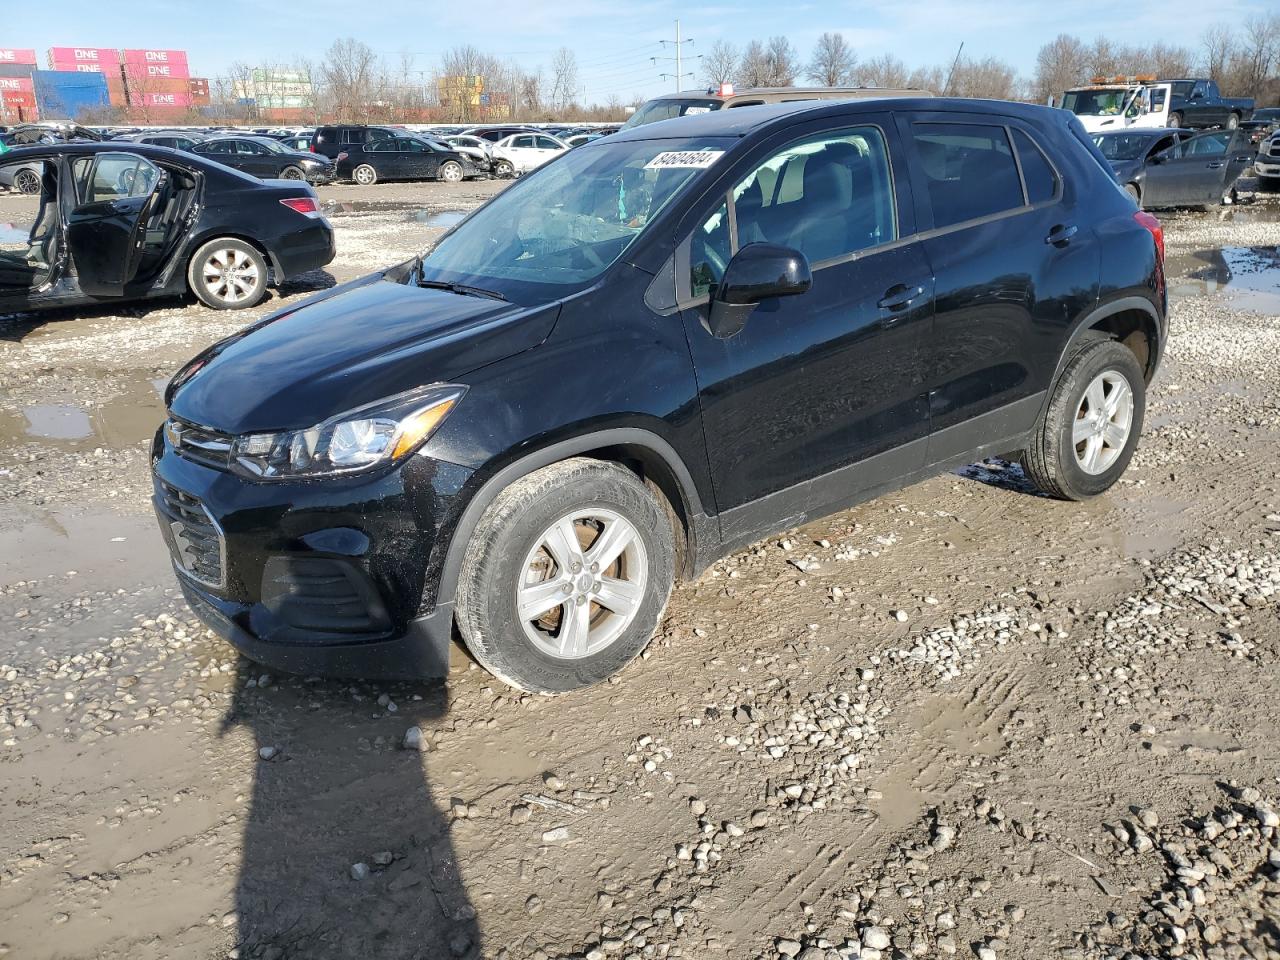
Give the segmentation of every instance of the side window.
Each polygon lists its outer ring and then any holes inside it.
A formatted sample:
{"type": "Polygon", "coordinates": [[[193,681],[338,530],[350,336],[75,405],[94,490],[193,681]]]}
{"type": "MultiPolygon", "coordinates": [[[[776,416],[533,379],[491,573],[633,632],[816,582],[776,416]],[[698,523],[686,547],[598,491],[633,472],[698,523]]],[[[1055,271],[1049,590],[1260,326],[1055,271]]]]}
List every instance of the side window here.
{"type": "Polygon", "coordinates": [[[1022,171],[1026,192],[1027,203],[1033,204],[1051,200],[1056,196],[1058,187],[1058,177],[1041,149],[1027,134],[1015,128],[1012,133],[1022,171]]]}
{"type": "Polygon", "coordinates": [[[517,136],[512,143],[512,147],[519,148],[532,148],[534,145],[534,138],[531,136],[517,136]]]}
{"type": "Polygon", "coordinates": [[[973,124],[917,123],[913,125],[913,139],[924,171],[927,191],[936,229],[1022,207],[1024,202],[1022,189],[1005,127],[973,124]]]}
{"type": "Polygon", "coordinates": [[[692,296],[697,297],[709,294],[722,278],[731,255],[731,247],[727,203],[722,203],[705,222],[693,234],[690,252],[690,287],[692,296]]]}
{"type": "Polygon", "coordinates": [[[1188,140],[1184,149],[1184,155],[1197,156],[1220,156],[1225,154],[1231,137],[1231,133],[1221,132],[1216,132],[1195,137],[1188,140]]]}
{"type": "Polygon", "coordinates": [[[896,215],[892,180],[886,145],[878,128],[859,127],[806,140],[789,146],[767,160],[733,190],[739,246],[755,242],[772,242],[794,247],[815,264],[897,239],[896,215]]]}
{"type": "Polygon", "coordinates": [[[365,144],[364,149],[366,153],[395,152],[395,142],[391,140],[382,140],[380,141],[373,141],[365,144]]]}
{"type": "Polygon", "coordinates": [[[1159,139],[1149,150],[1147,156],[1151,157],[1170,149],[1175,143],[1175,139],[1170,136],[1166,136],[1159,139]]]}
{"type": "Polygon", "coordinates": [[[537,142],[539,149],[557,150],[561,149],[557,143],[548,137],[538,137],[537,142]]]}
{"type": "Polygon", "coordinates": [[[76,172],[82,188],[81,203],[90,204],[148,195],[158,175],[158,170],[144,159],[135,155],[107,153],[98,155],[91,173],[84,180],[76,172]]]}

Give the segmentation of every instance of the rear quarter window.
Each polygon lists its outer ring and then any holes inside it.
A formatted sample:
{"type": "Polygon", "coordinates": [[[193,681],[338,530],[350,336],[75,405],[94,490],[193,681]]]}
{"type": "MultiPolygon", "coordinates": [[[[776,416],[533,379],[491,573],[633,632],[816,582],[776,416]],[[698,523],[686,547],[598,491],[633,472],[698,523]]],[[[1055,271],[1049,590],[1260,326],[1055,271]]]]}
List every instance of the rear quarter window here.
{"type": "Polygon", "coordinates": [[[1033,204],[1052,200],[1057,195],[1058,185],[1058,176],[1042,150],[1024,131],[1015,128],[1012,132],[1022,170],[1028,203],[1033,204]]]}

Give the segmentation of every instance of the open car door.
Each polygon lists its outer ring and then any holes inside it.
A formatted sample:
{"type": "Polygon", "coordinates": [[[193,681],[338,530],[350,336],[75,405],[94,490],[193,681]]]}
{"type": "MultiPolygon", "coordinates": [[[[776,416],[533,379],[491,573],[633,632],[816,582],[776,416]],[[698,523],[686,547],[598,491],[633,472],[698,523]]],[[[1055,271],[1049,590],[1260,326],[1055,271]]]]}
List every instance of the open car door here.
{"type": "Polygon", "coordinates": [[[108,297],[122,296],[137,272],[145,250],[146,226],[164,189],[167,174],[137,154],[112,152],[77,158],[72,165],[72,182],[63,188],[71,191],[66,219],[66,239],[81,291],[89,296],[108,297]]]}

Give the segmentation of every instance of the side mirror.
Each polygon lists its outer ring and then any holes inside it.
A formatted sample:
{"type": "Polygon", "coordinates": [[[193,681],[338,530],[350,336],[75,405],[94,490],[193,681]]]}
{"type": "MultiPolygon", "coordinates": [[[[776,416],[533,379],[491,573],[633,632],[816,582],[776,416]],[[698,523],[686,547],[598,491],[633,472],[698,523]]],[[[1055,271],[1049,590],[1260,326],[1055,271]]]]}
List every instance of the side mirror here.
{"type": "Polygon", "coordinates": [[[712,297],[708,320],[709,333],[720,339],[728,339],[740,331],[757,304],[766,299],[803,294],[811,288],[812,278],[808,261],[801,252],[785,246],[766,243],[753,243],[741,248],[728,264],[723,277],[712,297]]]}

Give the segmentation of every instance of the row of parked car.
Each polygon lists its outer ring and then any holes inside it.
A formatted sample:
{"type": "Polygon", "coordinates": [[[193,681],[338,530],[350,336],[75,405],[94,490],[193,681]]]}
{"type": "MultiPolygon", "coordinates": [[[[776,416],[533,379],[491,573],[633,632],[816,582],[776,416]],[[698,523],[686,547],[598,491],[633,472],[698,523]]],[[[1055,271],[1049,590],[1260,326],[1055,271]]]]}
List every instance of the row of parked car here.
{"type": "MultiPolygon", "coordinates": [[[[262,129],[251,131],[174,129],[170,130],[96,131],[76,127],[61,131],[40,127],[15,142],[52,142],[58,139],[130,141],[194,152],[260,178],[302,180],[318,185],[340,179],[368,186],[383,180],[437,180],[452,182],[489,177],[509,178],[526,173],[565,151],[615,131],[616,127],[556,128],[562,135],[526,126],[447,127],[413,131],[405,127],[352,124],[278,130],[262,129]]],[[[0,185],[33,194],[39,191],[38,172],[15,170],[0,185]]]]}

